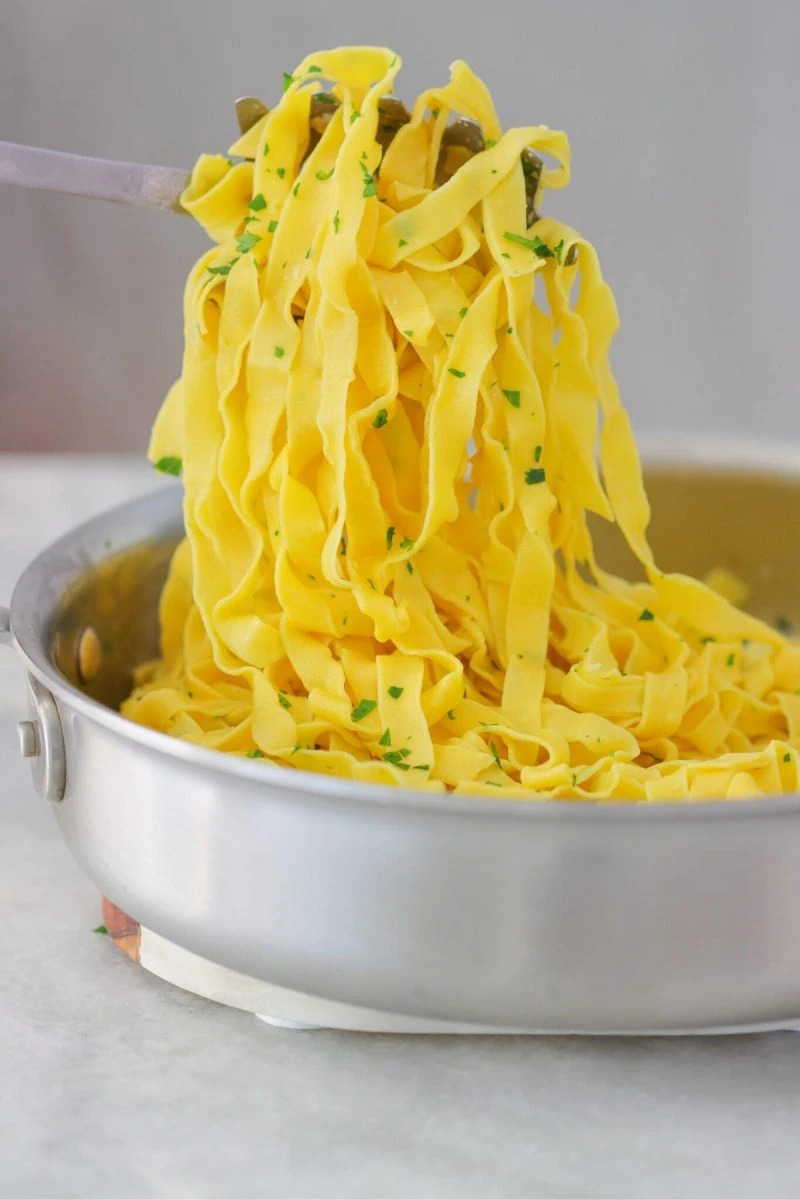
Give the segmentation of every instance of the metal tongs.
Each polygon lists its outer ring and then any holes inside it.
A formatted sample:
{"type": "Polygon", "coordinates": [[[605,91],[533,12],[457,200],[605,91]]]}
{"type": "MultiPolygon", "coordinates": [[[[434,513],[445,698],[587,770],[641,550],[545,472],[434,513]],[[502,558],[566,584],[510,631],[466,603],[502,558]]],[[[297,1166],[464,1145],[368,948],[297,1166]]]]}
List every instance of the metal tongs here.
{"type": "MultiPolygon", "coordinates": [[[[95,198],[183,214],[180,198],[189,181],[189,172],[180,168],[127,163],[83,156],[0,141],[0,185],[5,184],[95,198]]],[[[461,118],[454,121],[444,130],[434,183],[439,187],[468,159],[486,148],[482,129],[475,121],[461,118]]],[[[379,120],[377,139],[385,151],[399,129],[412,118],[402,102],[392,97],[385,97],[379,103],[379,120]]],[[[529,148],[520,155],[525,176],[527,226],[532,225],[538,218],[535,205],[543,164],[541,159],[529,148]]],[[[311,137],[307,154],[314,148],[339,104],[331,93],[319,92],[312,97],[310,112],[311,137]]],[[[269,111],[260,100],[249,97],[236,101],[236,112],[240,130],[243,135],[269,111]]]]}

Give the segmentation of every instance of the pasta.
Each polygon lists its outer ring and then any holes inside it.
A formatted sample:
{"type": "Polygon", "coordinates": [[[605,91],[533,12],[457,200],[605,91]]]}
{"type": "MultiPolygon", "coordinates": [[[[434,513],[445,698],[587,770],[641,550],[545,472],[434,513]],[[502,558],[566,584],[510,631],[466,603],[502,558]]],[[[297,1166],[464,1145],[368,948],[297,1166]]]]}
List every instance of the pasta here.
{"type": "Polygon", "coordinates": [[[186,289],[184,368],[157,417],[149,453],[157,466],[183,475],[186,537],[175,553],[161,601],[162,658],[144,666],[122,711],[134,721],[210,748],[358,781],[526,799],[656,800],[737,797],[797,790],[800,743],[800,648],[703,582],[658,570],[646,538],[649,514],[635,441],[607,361],[618,315],[593,247],[573,229],[531,211],[542,190],[569,182],[569,148],[565,134],[540,126],[501,130],[488,90],[463,62],[454,64],[448,84],[420,94],[407,121],[388,102],[401,61],[387,49],[349,48],[314,54],[287,78],[283,99],[223,156],[201,156],[182,202],[216,243],[191,270],[186,289]],[[587,514],[615,521],[644,569],[645,583],[614,578],[595,560],[587,514]],[[447,140],[453,115],[478,123],[483,148],[474,153],[447,140]]]}

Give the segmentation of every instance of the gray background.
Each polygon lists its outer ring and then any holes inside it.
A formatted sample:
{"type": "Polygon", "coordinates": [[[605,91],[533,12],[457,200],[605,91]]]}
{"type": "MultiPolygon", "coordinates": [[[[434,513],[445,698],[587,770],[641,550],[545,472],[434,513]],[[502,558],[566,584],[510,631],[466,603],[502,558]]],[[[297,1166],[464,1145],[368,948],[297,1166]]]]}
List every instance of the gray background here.
{"type": "MultiPolygon", "coordinates": [[[[282,77],[308,50],[348,41],[391,44],[407,61],[397,91],[410,98],[423,86],[444,79],[450,60],[461,55],[491,83],[504,124],[540,122],[567,129],[573,142],[575,177],[569,191],[550,195],[547,207],[583,230],[598,246],[623,317],[614,363],[636,425],[796,435],[800,164],[800,5],[792,0],[661,2],[559,0],[375,4],[374,0],[310,0],[294,5],[247,0],[110,3],[106,0],[0,0],[0,138],[99,155],[189,166],[200,151],[225,149],[235,135],[233,99],[244,93],[275,101],[282,77]]],[[[205,239],[188,221],[86,201],[4,189],[0,194],[0,449],[142,450],[159,399],[180,368],[182,280],[205,239]]]]}

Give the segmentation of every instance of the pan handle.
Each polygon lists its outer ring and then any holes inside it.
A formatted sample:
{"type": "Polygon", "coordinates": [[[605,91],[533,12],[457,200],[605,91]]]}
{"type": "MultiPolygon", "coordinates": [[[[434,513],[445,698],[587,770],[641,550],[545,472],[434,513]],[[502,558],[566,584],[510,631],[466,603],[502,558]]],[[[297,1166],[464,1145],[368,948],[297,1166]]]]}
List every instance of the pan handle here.
{"type": "MultiPolygon", "coordinates": [[[[66,755],[60,718],[54,697],[34,675],[28,674],[28,699],[30,718],[19,722],[17,728],[21,756],[30,760],[35,788],[41,797],[52,802],[60,802],[64,795],[66,783],[66,755]]],[[[9,609],[0,606],[0,645],[13,645],[9,609]]]]}

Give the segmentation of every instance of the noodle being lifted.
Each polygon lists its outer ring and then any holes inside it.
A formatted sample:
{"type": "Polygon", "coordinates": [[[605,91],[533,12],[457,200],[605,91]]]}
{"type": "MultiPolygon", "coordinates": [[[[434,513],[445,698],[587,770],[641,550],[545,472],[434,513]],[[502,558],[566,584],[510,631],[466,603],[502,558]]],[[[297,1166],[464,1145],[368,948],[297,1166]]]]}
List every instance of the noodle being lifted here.
{"type": "Polygon", "coordinates": [[[501,131],[486,87],[460,62],[447,85],[421,94],[408,121],[386,129],[399,59],[387,50],[357,47],[313,55],[287,80],[282,102],[231,148],[236,161],[202,156],[182,201],[217,243],[192,269],[185,292],[185,365],[158,418],[150,452],[156,464],[184,475],[186,538],[175,555],[162,600],[162,659],[145,667],[123,712],[136,721],[198,744],[362,781],[534,798],[646,799],[732,797],[797,789],[800,742],[800,649],[696,579],[659,572],[647,543],[648,510],[636,448],[607,362],[617,314],[592,246],[571,229],[532,211],[535,188],[562,187],[569,179],[566,136],[542,126],[501,131]],[[649,581],[632,584],[606,574],[596,562],[586,523],[589,511],[617,522],[649,581]],[[485,148],[473,154],[441,141],[454,113],[479,123],[485,148]],[[529,147],[560,165],[542,170],[529,147]],[[533,301],[538,276],[546,306],[533,301]]]}

